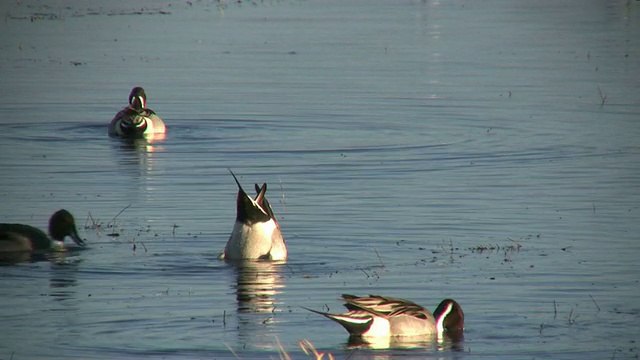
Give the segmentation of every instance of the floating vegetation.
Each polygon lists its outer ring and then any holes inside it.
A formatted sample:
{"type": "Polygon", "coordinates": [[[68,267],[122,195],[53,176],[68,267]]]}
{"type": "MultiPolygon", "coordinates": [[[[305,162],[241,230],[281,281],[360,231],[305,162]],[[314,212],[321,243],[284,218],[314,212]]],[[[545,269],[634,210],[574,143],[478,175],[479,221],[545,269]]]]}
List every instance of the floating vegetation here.
{"type": "Polygon", "coordinates": [[[102,223],[98,220],[93,218],[91,214],[91,212],[89,212],[87,217],[85,221],[84,228],[86,230],[95,230],[97,231],[100,236],[102,233],[103,228],[102,227],[102,223]]]}
{"type": "MultiPolygon", "coordinates": [[[[131,244],[131,248],[134,256],[140,245],[146,254],[148,251],[147,247],[143,241],[137,241],[137,238],[148,238],[150,237],[157,238],[161,235],[152,229],[151,225],[147,224],[136,229],[132,230],[128,230],[122,229],[117,220],[120,215],[132,205],[130,204],[123,208],[105,224],[101,221],[93,216],[91,212],[89,212],[85,221],[84,226],[85,231],[90,230],[95,231],[98,237],[105,235],[114,239],[119,238],[126,235],[126,239],[117,241],[131,244]]],[[[173,237],[175,238],[175,229],[180,226],[174,224],[172,228],[173,237]]]]}
{"type": "MultiPolygon", "coordinates": [[[[599,85],[597,85],[597,89],[600,96],[601,101],[600,105],[603,106],[604,106],[607,101],[607,94],[602,92],[602,91],[599,85]]],[[[595,204],[594,206],[594,213],[595,211],[595,204]]]]}
{"type": "Polygon", "coordinates": [[[112,10],[96,9],[86,8],[88,9],[74,9],[68,6],[58,8],[54,10],[51,6],[47,5],[40,6],[37,10],[32,6],[21,7],[18,3],[18,7],[14,9],[14,13],[7,12],[5,15],[5,20],[27,20],[33,23],[43,21],[63,21],[68,17],[100,16],[98,15],[113,16],[150,15],[170,15],[172,12],[159,8],[116,9],[112,10]]]}
{"type": "MultiPolygon", "coordinates": [[[[319,352],[313,345],[309,340],[299,340],[298,344],[302,351],[312,359],[319,360],[325,359],[326,354],[328,360],[332,360],[336,358],[331,353],[327,353],[319,352]]],[[[292,358],[286,351],[277,337],[276,336],[277,347],[278,345],[279,358],[282,360],[291,360],[292,358]]],[[[237,354],[233,354],[237,357],[237,354]]]]}
{"type": "MultiPolygon", "coordinates": [[[[325,355],[327,356],[326,359],[331,360],[336,358],[330,353],[319,352],[315,347],[310,341],[305,339],[298,341],[298,345],[306,355],[308,355],[310,359],[320,360],[325,359],[325,355]]],[[[290,360],[293,358],[291,356],[284,348],[278,337],[275,338],[276,342],[278,351],[279,359],[284,360],[290,360]]],[[[238,353],[227,343],[224,344],[227,348],[233,355],[237,359],[241,359],[238,353]]]]}
{"type": "MultiPolygon", "coordinates": [[[[191,7],[198,5],[207,8],[211,7],[217,9],[222,16],[224,16],[224,9],[227,9],[230,5],[234,5],[238,8],[244,7],[245,5],[258,6],[265,4],[264,0],[256,1],[230,0],[216,0],[212,2],[207,0],[179,1],[175,3],[168,3],[161,7],[145,7],[113,9],[107,9],[102,7],[96,8],[82,8],[67,6],[63,6],[57,7],[46,4],[38,6],[32,5],[23,5],[21,0],[16,0],[16,6],[9,11],[4,16],[5,20],[25,20],[34,23],[42,21],[63,21],[67,18],[90,16],[137,16],[170,15],[173,13],[168,8],[175,9],[182,7],[191,7]]],[[[288,54],[296,54],[294,50],[288,54]]]]}
{"type": "Polygon", "coordinates": [[[521,244],[511,239],[508,239],[511,243],[507,245],[494,244],[480,245],[468,248],[472,253],[485,253],[498,252],[503,251],[505,254],[510,253],[519,252],[523,246],[521,244]]]}

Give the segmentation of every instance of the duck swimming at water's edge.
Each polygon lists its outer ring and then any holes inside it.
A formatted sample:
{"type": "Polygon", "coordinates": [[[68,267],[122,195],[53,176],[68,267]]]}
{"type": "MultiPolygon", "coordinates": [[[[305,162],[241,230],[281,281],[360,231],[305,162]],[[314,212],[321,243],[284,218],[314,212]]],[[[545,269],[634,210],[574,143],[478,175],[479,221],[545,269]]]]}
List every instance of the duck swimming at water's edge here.
{"type": "Polygon", "coordinates": [[[270,204],[266,198],[267,184],[265,183],[260,187],[255,184],[257,194],[254,200],[243,189],[235,175],[231,172],[238,187],[236,206],[236,220],[230,237],[220,258],[227,260],[286,260],[288,254],[285,241],[270,204]]]}
{"type": "Polygon", "coordinates": [[[78,245],[85,246],[85,242],[80,237],[77,231],[74,218],[67,210],[61,209],[53,214],[50,219],[48,229],[50,237],[40,229],[25,224],[4,223],[0,224],[0,253],[17,252],[28,252],[38,250],[57,250],[64,249],[64,239],[68,236],[78,245]]]}
{"type": "Polygon", "coordinates": [[[142,138],[166,133],[166,127],[164,121],[152,110],[146,107],[146,93],[142,87],[134,87],[129,94],[129,105],[120,110],[111,121],[108,127],[108,134],[113,137],[134,138],[142,138]]]}

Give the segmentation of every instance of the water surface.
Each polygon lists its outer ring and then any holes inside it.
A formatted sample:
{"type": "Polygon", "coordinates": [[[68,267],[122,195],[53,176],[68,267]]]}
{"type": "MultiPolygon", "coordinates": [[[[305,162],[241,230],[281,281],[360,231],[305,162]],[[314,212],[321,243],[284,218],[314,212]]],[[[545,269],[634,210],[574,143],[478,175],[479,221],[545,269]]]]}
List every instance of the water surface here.
{"type": "Polygon", "coordinates": [[[305,357],[296,343],[304,338],[339,358],[494,358],[511,359],[638,358],[639,291],[640,117],[640,9],[635,1],[499,1],[387,1],[157,2],[75,2],[53,5],[40,1],[2,4],[0,127],[0,222],[26,222],[44,229],[52,212],[63,207],[73,212],[89,248],[55,255],[49,260],[0,267],[0,358],[277,358],[278,342],[297,359],[305,357]],[[459,300],[466,314],[465,340],[460,343],[423,343],[411,349],[350,349],[343,328],[300,307],[339,311],[341,293],[389,295],[411,299],[432,309],[446,296],[459,300]],[[268,182],[268,194],[289,246],[289,262],[240,267],[217,261],[234,223],[236,188],[229,167],[248,190],[255,183],[268,182]],[[132,86],[145,86],[149,104],[168,124],[168,136],[163,142],[125,142],[107,138],[107,123],[124,104],[132,86]]]}

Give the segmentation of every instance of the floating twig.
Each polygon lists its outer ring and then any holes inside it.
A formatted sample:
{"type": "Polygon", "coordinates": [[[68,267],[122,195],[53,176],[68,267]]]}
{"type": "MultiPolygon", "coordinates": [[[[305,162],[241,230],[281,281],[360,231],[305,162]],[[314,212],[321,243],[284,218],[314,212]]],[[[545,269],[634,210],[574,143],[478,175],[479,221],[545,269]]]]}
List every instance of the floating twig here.
{"type": "MultiPolygon", "coordinates": [[[[576,315],[576,316],[572,318],[572,316],[574,312],[574,308],[572,308],[569,314],[568,318],[569,324],[573,324],[579,316],[580,315],[576,315]]],[[[576,306],[577,308],[577,305],[576,306]]]]}
{"type": "Polygon", "coordinates": [[[126,206],[118,213],[107,223],[107,227],[114,222],[117,217],[132,205],[130,204],[129,204],[126,206]]]}
{"type": "Polygon", "coordinates": [[[95,220],[94,219],[89,211],[88,214],[86,221],[85,219],[85,223],[84,227],[85,229],[90,228],[92,229],[99,228],[100,226],[99,222],[95,220]],[[91,223],[90,227],[86,226],[88,222],[92,222],[91,223]]]}
{"type": "Polygon", "coordinates": [[[598,310],[599,313],[601,310],[599,306],[591,294],[589,294],[589,296],[592,300],[593,302],[596,306],[598,310]]]}
{"type": "Polygon", "coordinates": [[[375,247],[374,246],[374,250],[377,256],[379,261],[382,268],[386,267],[385,266],[380,256],[380,255],[375,247]]]}
{"type": "Polygon", "coordinates": [[[292,359],[288,353],[286,351],[280,341],[278,337],[276,337],[277,346],[280,357],[280,359],[287,360],[292,360],[292,359]]]}
{"type": "Polygon", "coordinates": [[[607,99],[607,94],[603,94],[599,85],[597,85],[597,87],[601,100],[601,104],[599,105],[603,106],[606,103],[607,99]]]}
{"type": "Polygon", "coordinates": [[[574,310],[574,308],[571,308],[568,318],[569,324],[572,324],[573,323],[571,318],[574,310]]]}
{"type": "Polygon", "coordinates": [[[240,359],[240,357],[238,355],[234,350],[229,344],[225,342],[224,344],[235,357],[235,358],[240,359]]]}
{"type": "MultiPolygon", "coordinates": [[[[298,341],[298,345],[303,351],[306,355],[313,355],[312,359],[320,360],[324,358],[324,355],[327,355],[329,360],[333,360],[335,359],[333,355],[334,354],[328,353],[318,352],[311,342],[310,341],[305,339],[306,340],[302,340],[298,341]]],[[[290,357],[286,354],[289,359],[290,357]]]]}

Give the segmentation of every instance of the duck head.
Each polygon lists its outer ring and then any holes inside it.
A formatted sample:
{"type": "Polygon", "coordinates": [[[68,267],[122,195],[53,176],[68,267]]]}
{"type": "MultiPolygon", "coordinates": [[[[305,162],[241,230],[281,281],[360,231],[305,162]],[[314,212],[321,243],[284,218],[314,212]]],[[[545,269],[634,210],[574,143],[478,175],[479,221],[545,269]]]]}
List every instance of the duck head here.
{"type": "Polygon", "coordinates": [[[62,209],[52,215],[49,222],[49,233],[52,239],[63,242],[66,236],[68,236],[77,244],[81,246],[85,246],[85,242],[81,239],[77,231],[74,219],[70,212],[66,210],[62,209]]]}
{"type": "Polygon", "coordinates": [[[436,320],[436,326],[439,333],[445,331],[449,333],[460,332],[464,329],[464,314],[459,304],[454,299],[444,299],[438,306],[434,312],[434,317],[436,320]]]}
{"type": "Polygon", "coordinates": [[[129,95],[129,104],[133,109],[138,110],[142,110],[146,108],[146,94],[143,88],[141,87],[134,87],[131,91],[129,95]]]}

